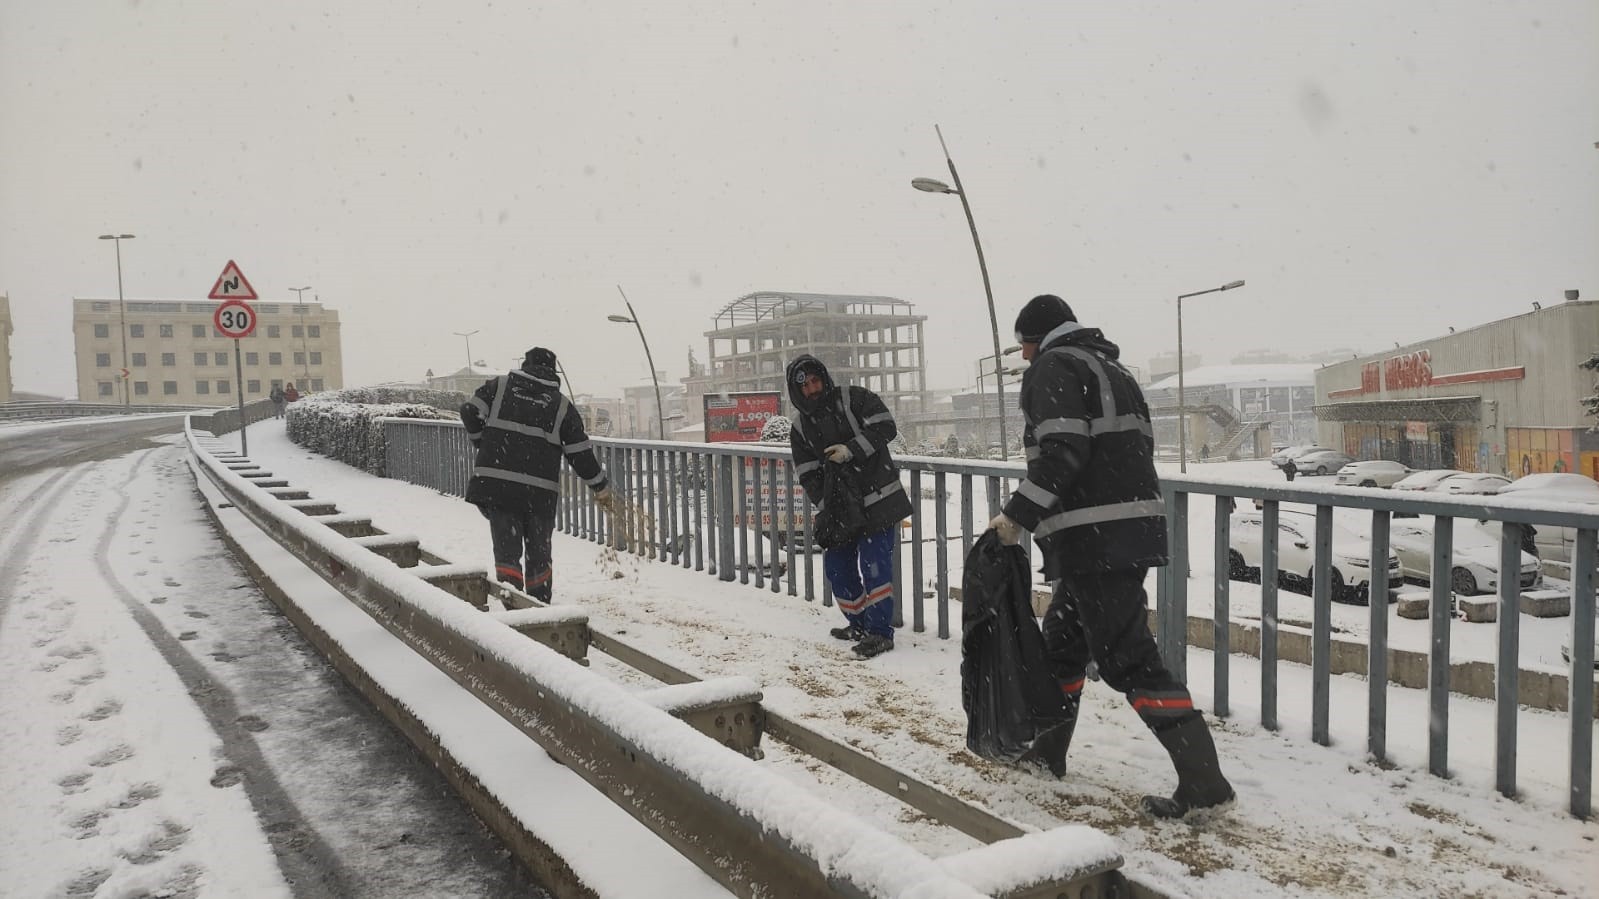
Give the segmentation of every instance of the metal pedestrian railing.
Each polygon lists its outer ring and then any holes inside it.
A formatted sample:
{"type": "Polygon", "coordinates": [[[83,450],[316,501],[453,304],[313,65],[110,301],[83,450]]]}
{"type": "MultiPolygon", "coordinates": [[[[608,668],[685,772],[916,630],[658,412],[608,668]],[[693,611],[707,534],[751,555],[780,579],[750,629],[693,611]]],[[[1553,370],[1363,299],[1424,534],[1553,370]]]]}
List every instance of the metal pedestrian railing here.
{"type": "MultiPolygon", "coordinates": [[[[1449,693],[1460,672],[1449,656],[1455,605],[1451,587],[1454,519],[1483,519],[1499,523],[1500,571],[1519,571],[1522,525],[1575,529],[1570,586],[1570,667],[1562,685],[1569,724],[1570,812],[1585,819],[1591,815],[1594,697],[1595,572],[1599,509],[1587,506],[1541,507],[1509,498],[1411,494],[1329,486],[1274,486],[1175,476],[1162,480],[1173,559],[1157,576],[1154,627],[1166,664],[1184,678],[1193,623],[1187,613],[1190,586],[1189,501],[1194,494],[1215,497],[1211,627],[1214,673],[1214,715],[1230,717],[1233,618],[1230,609],[1230,510],[1236,501],[1258,500],[1267,538],[1262,544],[1259,641],[1261,726],[1276,730],[1281,628],[1278,620],[1279,516],[1284,503],[1314,507],[1310,645],[1312,740],[1325,746],[1331,742],[1333,511],[1340,508],[1370,512],[1369,558],[1376,567],[1389,557],[1391,518],[1401,514],[1433,517],[1428,651],[1424,660],[1428,701],[1428,769],[1448,777],[1449,693]]],[[[629,507],[620,517],[603,513],[575,474],[565,471],[557,527],[564,533],[763,590],[833,604],[818,574],[810,507],[799,487],[787,447],[755,444],[709,444],[594,438],[597,452],[629,507]]],[[[897,623],[925,632],[931,610],[937,637],[951,637],[952,551],[957,542],[961,561],[1024,469],[1022,464],[907,456],[898,459],[915,511],[899,534],[894,569],[897,623]]],[[[389,476],[463,496],[470,474],[473,450],[457,422],[382,418],[387,437],[389,476]]],[[[1498,585],[1496,654],[1490,696],[1495,702],[1496,789],[1515,796],[1517,719],[1524,678],[1548,676],[1520,670],[1520,583],[1504,576],[1498,585]]],[[[1389,659],[1403,657],[1388,644],[1388,603],[1372,601],[1364,671],[1368,680],[1366,749],[1379,763],[1387,759],[1389,659]]]]}

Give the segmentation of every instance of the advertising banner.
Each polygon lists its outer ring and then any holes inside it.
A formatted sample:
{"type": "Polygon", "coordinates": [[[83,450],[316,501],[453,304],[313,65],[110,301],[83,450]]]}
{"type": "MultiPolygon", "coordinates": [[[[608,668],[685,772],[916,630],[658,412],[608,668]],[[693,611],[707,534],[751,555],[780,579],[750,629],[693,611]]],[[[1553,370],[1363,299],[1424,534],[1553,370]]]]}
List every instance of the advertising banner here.
{"type": "Polygon", "coordinates": [[[770,418],[781,415],[781,394],[775,391],[710,394],[703,395],[705,442],[755,442],[759,440],[762,429],[770,418]]]}

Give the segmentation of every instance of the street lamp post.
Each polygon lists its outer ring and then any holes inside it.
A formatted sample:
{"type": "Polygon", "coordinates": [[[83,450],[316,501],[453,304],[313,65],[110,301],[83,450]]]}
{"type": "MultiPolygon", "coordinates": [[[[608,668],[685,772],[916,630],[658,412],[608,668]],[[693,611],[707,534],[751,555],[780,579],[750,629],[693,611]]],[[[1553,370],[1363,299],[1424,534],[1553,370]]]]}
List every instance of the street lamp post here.
{"type": "Polygon", "coordinates": [[[470,351],[470,336],[474,335],[480,332],[480,328],[467,332],[451,332],[456,336],[463,337],[468,360],[468,371],[472,368],[474,363],[472,355],[470,351]]]}
{"type": "Polygon", "coordinates": [[[628,315],[611,314],[607,317],[609,321],[621,323],[631,323],[635,325],[643,345],[653,384],[656,400],[659,439],[665,441],[664,427],[665,423],[664,408],[661,397],[659,383],[649,346],[641,325],[622,288],[618,284],[618,289],[628,309],[628,315]]]}
{"type": "MultiPolygon", "coordinates": [[[[986,406],[983,389],[983,381],[985,377],[993,376],[995,372],[985,372],[983,362],[993,357],[986,356],[978,357],[977,389],[979,400],[979,448],[985,459],[987,455],[987,443],[986,406]]],[[[996,367],[996,370],[1001,372],[1005,375],[1017,374],[1024,370],[1020,368],[1006,369],[996,367]]],[[[1010,355],[1020,351],[1021,347],[1017,344],[1003,350],[1002,355],[1010,355]]],[[[999,416],[1003,421],[1006,411],[1003,407],[1003,395],[999,394],[1000,402],[999,416]]]]}
{"type": "Polygon", "coordinates": [[[310,290],[311,286],[288,289],[297,293],[297,310],[300,320],[300,325],[302,340],[302,385],[307,393],[310,389],[309,374],[309,356],[307,342],[308,327],[306,323],[303,301],[303,292],[310,290]]]}
{"type": "Polygon", "coordinates": [[[1186,416],[1182,324],[1182,299],[1239,288],[1246,283],[1242,280],[1236,280],[1218,287],[1177,296],[1177,329],[1178,401],[1180,470],[1186,474],[1186,416]]]}
{"type": "Polygon", "coordinates": [[[1002,460],[1008,461],[1008,438],[1006,424],[1002,371],[1001,351],[994,300],[984,255],[968,199],[939,127],[935,123],[935,129],[946,158],[946,162],[954,182],[953,188],[936,179],[924,178],[912,178],[912,186],[918,190],[935,193],[954,194],[959,196],[973,238],[986,296],[993,340],[993,349],[995,361],[996,387],[1001,412],[1000,421],[1000,436],[1002,460]]]}
{"type": "Polygon", "coordinates": [[[120,380],[125,412],[130,408],[129,387],[129,365],[127,343],[127,331],[122,271],[120,259],[120,241],[124,239],[135,239],[135,234],[103,234],[97,239],[114,241],[116,250],[120,329],[121,333],[120,338],[122,363],[120,380]]]}

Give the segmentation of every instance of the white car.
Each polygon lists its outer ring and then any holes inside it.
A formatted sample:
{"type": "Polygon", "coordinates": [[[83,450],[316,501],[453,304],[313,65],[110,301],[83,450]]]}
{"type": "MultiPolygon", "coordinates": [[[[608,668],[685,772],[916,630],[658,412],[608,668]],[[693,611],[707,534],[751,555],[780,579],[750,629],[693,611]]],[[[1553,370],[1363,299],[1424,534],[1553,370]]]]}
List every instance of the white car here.
{"type": "Polygon", "coordinates": [[[1300,455],[1292,460],[1299,474],[1325,475],[1337,471],[1356,460],[1351,456],[1336,450],[1320,449],[1300,455]]]}
{"type": "Polygon", "coordinates": [[[1446,478],[1465,473],[1459,470],[1451,469],[1432,469],[1414,471],[1393,485],[1393,489],[1401,491],[1429,491],[1446,478]]]}
{"type": "MultiPolygon", "coordinates": [[[[1467,519],[1452,519],[1454,524],[1450,577],[1452,591],[1463,596],[1498,592],[1500,547],[1497,522],[1480,522],[1467,519]]],[[[1430,584],[1435,518],[1393,519],[1390,525],[1390,545],[1399,556],[1403,578],[1423,584],[1430,584]]],[[[1535,589],[1541,582],[1539,560],[1531,554],[1519,552],[1519,590],[1535,589]]]]}
{"type": "Polygon", "coordinates": [[[1387,488],[1392,486],[1412,473],[1411,469],[1398,462],[1382,460],[1352,462],[1339,469],[1336,481],[1338,485],[1387,488]]]}
{"type": "Polygon", "coordinates": [[[1462,473],[1443,479],[1432,489],[1436,492],[1461,495],[1489,495],[1496,494],[1511,483],[1510,479],[1497,474],[1485,473],[1462,473]]]}
{"type": "Polygon", "coordinates": [[[1280,468],[1285,462],[1310,452],[1329,451],[1330,448],[1318,445],[1305,445],[1286,448],[1272,454],[1270,458],[1271,464],[1280,468]]]}
{"type": "MultiPolygon", "coordinates": [[[[1579,503],[1599,505],[1599,482],[1582,475],[1570,473],[1542,473],[1524,476],[1502,487],[1499,492],[1499,497],[1534,500],[1555,503],[1579,503]]],[[[1564,562],[1572,561],[1577,529],[1551,526],[1535,526],[1535,544],[1544,558],[1564,562]]]]}
{"type": "MultiPolygon", "coordinates": [[[[1338,601],[1367,602],[1372,579],[1368,540],[1334,521],[1332,528],[1331,596],[1338,601]]],[[[1314,565],[1315,514],[1281,509],[1278,522],[1278,566],[1282,581],[1286,586],[1303,588],[1311,593],[1314,565]]],[[[1265,538],[1262,512],[1244,511],[1230,516],[1230,579],[1259,580],[1265,538]]],[[[1389,590],[1403,583],[1399,557],[1391,551],[1386,565],[1389,590]]]]}

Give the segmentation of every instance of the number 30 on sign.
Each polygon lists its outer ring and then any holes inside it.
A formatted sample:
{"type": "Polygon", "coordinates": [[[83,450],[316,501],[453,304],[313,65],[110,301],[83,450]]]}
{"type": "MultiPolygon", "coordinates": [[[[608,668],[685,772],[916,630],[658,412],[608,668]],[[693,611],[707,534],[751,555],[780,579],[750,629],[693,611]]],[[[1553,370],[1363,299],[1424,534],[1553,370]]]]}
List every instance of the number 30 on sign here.
{"type": "Polygon", "coordinates": [[[244,338],[253,333],[257,323],[257,316],[254,309],[241,300],[229,300],[219,305],[213,315],[214,324],[219,332],[229,338],[244,338]]]}

